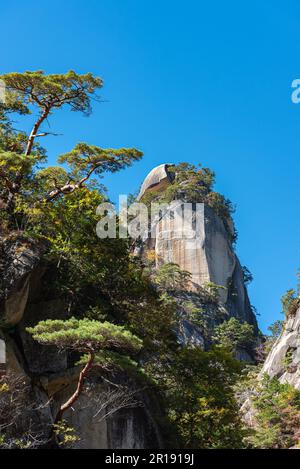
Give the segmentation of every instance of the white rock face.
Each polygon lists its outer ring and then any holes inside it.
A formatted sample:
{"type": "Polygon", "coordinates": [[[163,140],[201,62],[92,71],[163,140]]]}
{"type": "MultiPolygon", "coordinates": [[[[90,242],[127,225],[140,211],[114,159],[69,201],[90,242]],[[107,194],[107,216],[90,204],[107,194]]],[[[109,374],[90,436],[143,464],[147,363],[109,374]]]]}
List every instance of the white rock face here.
{"type": "Polygon", "coordinates": [[[267,358],[262,369],[261,374],[267,373],[271,377],[277,377],[281,383],[288,383],[294,386],[296,389],[300,390],[300,307],[294,316],[289,318],[286,324],[283,332],[274,345],[267,358]]]}
{"type": "Polygon", "coordinates": [[[161,164],[153,169],[147,176],[144,181],[142,185],[139,194],[138,199],[139,201],[146,191],[152,190],[154,187],[156,191],[163,190],[168,184],[171,181],[172,177],[168,171],[168,167],[173,165],[171,164],[161,164]]]}
{"type": "MultiPolygon", "coordinates": [[[[171,206],[170,210],[160,219],[156,226],[156,239],[155,250],[158,263],[165,263],[170,262],[178,264],[182,269],[191,273],[191,278],[192,282],[191,289],[195,290],[200,286],[210,282],[223,286],[227,288],[229,281],[232,277],[236,264],[236,257],[230,245],[227,232],[221,219],[215,214],[211,208],[202,204],[196,204],[196,207],[191,207],[188,216],[184,215],[184,223],[183,220],[183,205],[179,202],[174,202],[171,206]],[[175,216],[170,217],[170,212],[175,213],[175,216]]],[[[229,291],[225,290],[220,290],[221,302],[226,303],[229,291]]]]}

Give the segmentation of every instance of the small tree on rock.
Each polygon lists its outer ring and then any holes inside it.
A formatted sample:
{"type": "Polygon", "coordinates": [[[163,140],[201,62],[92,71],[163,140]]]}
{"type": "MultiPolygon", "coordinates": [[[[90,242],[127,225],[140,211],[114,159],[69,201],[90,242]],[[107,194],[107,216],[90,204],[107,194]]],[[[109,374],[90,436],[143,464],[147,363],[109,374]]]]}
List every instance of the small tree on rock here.
{"type": "Polygon", "coordinates": [[[138,353],[142,346],[142,341],[123,327],[106,322],[101,323],[97,321],[86,319],[79,320],[74,318],[65,321],[61,320],[50,320],[42,321],[32,328],[27,329],[34,339],[42,345],[53,345],[62,350],[66,350],[75,351],[87,355],[87,360],[79,375],[77,386],[75,391],[66,402],[62,404],[55,419],[55,423],[59,422],[62,418],[65,411],[69,409],[78,399],[82,391],[84,384],[84,379],[91,368],[97,356],[97,352],[104,351],[112,351],[120,354],[131,355],[138,353]]]}
{"type": "Polygon", "coordinates": [[[229,350],[235,352],[240,348],[245,349],[249,349],[253,347],[254,341],[254,327],[246,322],[242,323],[233,317],[226,321],[221,324],[215,327],[213,338],[213,340],[217,345],[229,350]]]}

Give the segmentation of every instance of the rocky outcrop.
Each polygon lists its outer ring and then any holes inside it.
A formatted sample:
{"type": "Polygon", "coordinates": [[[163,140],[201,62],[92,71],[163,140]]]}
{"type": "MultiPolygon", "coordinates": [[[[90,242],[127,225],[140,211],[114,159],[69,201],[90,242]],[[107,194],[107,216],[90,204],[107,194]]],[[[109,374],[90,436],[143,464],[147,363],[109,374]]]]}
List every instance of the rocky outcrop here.
{"type": "Polygon", "coordinates": [[[281,383],[289,383],[297,389],[300,390],[300,306],[295,314],[289,317],[286,322],[282,333],[272,348],[266,360],[262,369],[261,374],[267,373],[271,377],[277,377],[281,383]]]}
{"type": "Polygon", "coordinates": [[[42,256],[46,250],[46,244],[35,242],[34,240],[19,233],[15,233],[7,237],[0,239],[0,319],[4,322],[10,325],[14,325],[20,322],[23,316],[27,303],[29,292],[30,277],[40,263],[42,256]]]}
{"type": "Polygon", "coordinates": [[[169,164],[163,164],[154,168],[147,176],[144,181],[142,185],[138,197],[138,201],[142,198],[145,193],[151,190],[155,190],[155,192],[159,192],[164,190],[172,180],[173,178],[172,174],[168,170],[168,168],[173,165],[169,164]]]}
{"type": "MultiPolygon", "coordinates": [[[[244,281],[243,270],[232,246],[231,237],[233,233],[232,224],[229,220],[226,227],[223,220],[209,206],[202,204],[185,204],[180,200],[175,200],[161,208],[154,217],[152,213],[151,234],[149,238],[149,231],[144,234],[144,249],[154,251],[157,267],[165,263],[174,263],[179,265],[181,269],[191,274],[191,281],[187,289],[196,292],[199,288],[209,283],[213,283],[224,288],[219,289],[220,302],[226,309],[228,313],[228,318],[232,316],[252,324],[257,332],[258,330],[256,318],[251,307],[244,281]]],[[[165,164],[153,169],[146,178],[143,184],[139,195],[139,199],[148,192],[160,192],[172,182],[172,176],[168,171],[169,165],[165,164]]]]}
{"type": "Polygon", "coordinates": [[[183,346],[187,346],[198,347],[204,350],[205,348],[205,340],[203,336],[203,332],[202,329],[187,319],[183,317],[183,318],[179,320],[179,324],[178,328],[176,332],[177,339],[179,344],[183,346]]]}
{"type": "MultiPolygon", "coordinates": [[[[300,306],[296,312],[287,319],[282,333],[271,349],[257,378],[259,383],[266,374],[272,378],[277,378],[283,384],[289,384],[300,391],[300,306]]],[[[240,404],[240,411],[243,421],[250,427],[255,428],[257,424],[256,419],[257,411],[253,404],[253,399],[259,392],[254,386],[247,390],[237,397],[240,404]]]]}
{"type": "MultiPolygon", "coordinates": [[[[27,410],[24,414],[24,429],[34,422],[34,428],[38,428],[41,441],[45,443],[49,437],[53,420],[61,403],[66,401],[76,386],[80,368],[72,366],[78,357],[71,357],[65,352],[58,352],[55,347],[44,347],[37,344],[27,332],[26,328],[34,325],[44,319],[63,319],[69,316],[68,306],[62,297],[49,297],[47,271],[50,267],[42,259],[47,247],[19,234],[0,240],[1,257],[0,274],[1,321],[5,328],[0,338],[0,373],[12,373],[28,384],[30,391],[27,410]]],[[[65,416],[69,423],[75,426],[79,440],[75,446],[81,448],[150,448],[152,444],[157,448],[162,446],[158,428],[152,416],[153,405],[144,391],[141,396],[142,405],[121,410],[110,417],[99,420],[93,416],[96,414],[92,396],[81,396],[75,406],[65,416]]],[[[98,392],[95,387],[95,399],[98,392]]]]}
{"type": "Polygon", "coordinates": [[[65,319],[67,316],[67,306],[62,298],[52,299],[54,300],[42,301],[35,304],[28,303],[24,317],[17,327],[17,331],[20,343],[24,354],[26,366],[29,372],[34,375],[39,375],[47,373],[56,373],[67,369],[67,353],[59,350],[53,346],[44,347],[33,341],[31,336],[26,331],[26,327],[32,327],[42,320],[51,319],[65,319]]]}
{"type": "MultiPolygon", "coordinates": [[[[46,250],[46,245],[35,241],[19,232],[15,232],[7,236],[0,238],[0,322],[2,326],[9,327],[17,325],[22,319],[28,302],[31,277],[32,277],[40,265],[41,259],[46,250]]],[[[7,337],[3,336],[0,339],[0,373],[6,371],[8,361],[13,369],[21,370],[21,366],[17,365],[18,362],[12,352],[12,348],[7,337]]]]}
{"type": "MultiPolygon", "coordinates": [[[[140,449],[161,448],[163,447],[157,426],[152,417],[153,408],[150,410],[145,403],[135,408],[123,408],[114,413],[111,417],[106,418],[102,418],[101,414],[97,415],[97,404],[93,403],[90,396],[82,395],[75,405],[73,410],[67,412],[66,417],[70,423],[76,430],[81,438],[75,446],[82,449],[97,449],[101,448],[114,449],[140,449]]],[[[99,388],[98,395],[102,392],[99,388]]]]}
{"type": "MultiPolygon", "coordinates": [[[[160,432],[153,416],[155,412],[159,414],[160,410],[154,400],[145,392],[144,388],[133,379],[129,379],[121,374],[116,379],[117,392],[115,393],[116,388],[109,389],[95,369],[87,380],[85,388],[79,398],[69,410],[65,413],[64,417],[75,430],[79,439],[75,444],[75,448],[86,449],[120,449],[159,448],[163,447],[160,432]],[[122,390],[125,385],[128,389],[128,393],[133,392],[132,399],[126,395],[122,395],[122,390]],[[120,388],[120,395],[117,394],[120,388]]],[[[41,393],[46,394],[53,414],[57,413],[59,406],[66,401],[76,388],[81,367],[77,366],[62,372],[40,376],[41,393]]]]}

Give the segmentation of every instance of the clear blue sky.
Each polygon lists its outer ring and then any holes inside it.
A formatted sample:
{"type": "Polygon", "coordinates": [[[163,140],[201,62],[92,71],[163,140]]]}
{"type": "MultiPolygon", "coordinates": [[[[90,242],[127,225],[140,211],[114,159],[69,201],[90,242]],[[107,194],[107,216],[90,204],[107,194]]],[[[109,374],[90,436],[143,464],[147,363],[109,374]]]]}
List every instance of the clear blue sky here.
{"type": "Polygon", "coordinates": [[[106,82],[101,94],[106,102],[95,106],[93,115],[88,119],[74,113],[61,112],[51,120],[53,132],[64,133],[63,137],[49,137],[47,143],[51,162],[60,153],[68,150],[78,141],[85,141],[105,147],[135,146],[144,151],[144,160],[122,173],[104,178],[113,201],[119,193],[135,192],[149,170],[160,163],[186,161],[211,167],[217,173],[217,188],[237,205],[235,219],[239,234],[237,250],[242,263],[249,267],[255,278],[250,290],[251,300],[261,314],[259,321],[263,330],[280,315],[280,296],[286,289],[296,285],[296,272],[300,264],[299,170],[300,166],[300,105],[293,104],[290,100],[292,79],[300,78],[300,36],[299,31],[300,3],[292,0],[288,2],[269,0],[203,2],[195,0],[180,1],[174,0],[80,0],[18,1],[1,3],[1,51],[0,72],[42,69],[49,73],[60,73],[72,68],[81,73],[89,71],[101,76],[106,82]]]}

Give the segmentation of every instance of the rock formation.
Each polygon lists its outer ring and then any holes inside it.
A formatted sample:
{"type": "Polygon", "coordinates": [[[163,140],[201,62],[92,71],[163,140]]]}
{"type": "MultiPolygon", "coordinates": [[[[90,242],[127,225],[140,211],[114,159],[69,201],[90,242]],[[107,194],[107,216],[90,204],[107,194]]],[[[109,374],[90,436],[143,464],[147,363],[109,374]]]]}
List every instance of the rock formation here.
{"type": "Polygon", "coordinates": [[[160,192],[164,190],[172,180],[172,174],[168,171],[168,167],[173,165],[169,164],[161,164],[150,171],[150,172],[145,179],[142,185],[138,196],[138,200],[141,200],[145,193],[153,189],[156,192],[160,192]]]}
{"type": "MultiPolygon", "coordinates": [[[[221,218],[209,206],[202,204],[190,204],[190,207],[184,206],[181,201],[173,201],[170,205],[162,210],[159,215],[153,218],[150,239],[147,232],[144,238],[146,250],[154,250],[157,266],[166,263],[177,263],[181,269],[191,274],[191,283],[188,289],[194,291],[210,282],[222,287],[219,291],[220,299],[227,312],[229,318],[233,316],[254,326],[257,332],[257,322],[251,307],[244,281],[242,268],[232,246],[229,234],[221,218]]],[[[145,179],[140,191],[139,200],[143,202],[143,196],[148,193],[161,193],[172,181],[173,175],[168,170],[171,164],[163,164],[153,169],[145,179]]],[[[231,220],[227,223],[231,230],[231,235],[233,231],[231,220]]]]}
{"type": "Polygon", "coordinates": [[[284,330],[272,348],[266,360],[262,369],[261,374],[267,373],[272,378],[277,377],[281,383],[288,383],[300,391],[300,306],[296,312],[288,318],[284,326],[284,330]]]}
{"type": "MultiPolygon", "coordinates": [[[[41,259],[48,247],[18,233],[7,237],[2,237],[0,247],[2,256],[0,284],[0,319],[5,326],[3,334],[0,338],[0,374],[4,372],[12,372],[32,385],[31,401],[27,403],[34,408],[34,419],[37,419],[44,432],[43,437],[46,441],[49,436],[54,417],[58,408],[74,390],[77,383],[80,367],[69,367],[67,353],[58,351],[55,347],[44,347],[36,343],[26,331],[27,327],[34,325],[44,319],[65,318],[67,314],[67,306],[62,298],[50,298],[45,292],[45,288],[49,283],[49,265],[41,259]]],[[[114,418],[100,420],[93,417],[95,413],[95,406],[91,401],[91,397],[81,396],[75,405],[76,411],[68,411],[66,418],[71,424],[75,424],[80,440],[74,447],[87,448],[145,448],[162,447],[159,431],[152,415],[155,404],[144,394],[139,396],[141,405],[119,411],[114,418]]]]}

